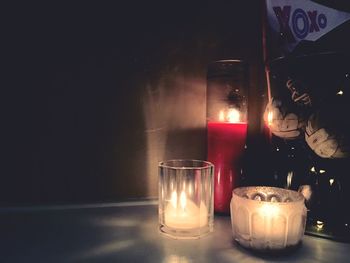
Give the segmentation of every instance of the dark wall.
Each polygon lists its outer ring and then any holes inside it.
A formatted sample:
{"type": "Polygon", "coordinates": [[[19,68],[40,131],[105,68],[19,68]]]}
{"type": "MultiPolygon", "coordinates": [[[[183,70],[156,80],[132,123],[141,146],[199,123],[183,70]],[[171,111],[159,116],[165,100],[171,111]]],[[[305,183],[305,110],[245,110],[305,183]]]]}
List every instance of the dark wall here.
{"type": "MultiPolygon", "coordinates": [[[[157,195],[157,162],[171,158],[188,158],[205,159],[205,77],[207,64],[213,60],[231,58],[243,58],[251,64],[251,114],[257,116],[259,110],[259,96],[262,90],[261,3],[257,1],[219,1],[191,3],[159,1],[155,2],[145,1],[126,2],[108,6],[102,3],[75,5],[18,6],[11,8],[6,24],[6,75],[10,81],[7,88],[10,94],[5,97],[6,107],[3,126],[7,133],[3,138],[6,145],[3,149],[6,156],[1,174],[0,204],[49,203],[103,201],[129,197],[151,197],[157,195]]],[[[258,127],[259,123],[257,117],[252,126],[258,127]]]]}

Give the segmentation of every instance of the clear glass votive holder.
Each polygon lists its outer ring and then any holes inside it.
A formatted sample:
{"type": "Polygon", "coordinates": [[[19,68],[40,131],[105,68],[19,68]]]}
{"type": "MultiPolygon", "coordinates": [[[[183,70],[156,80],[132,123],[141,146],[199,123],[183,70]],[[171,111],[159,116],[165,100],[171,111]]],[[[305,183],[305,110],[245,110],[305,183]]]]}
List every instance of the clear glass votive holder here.
{"type": "Polygon", "coordinates": [[[305,230],[306,216],[307,211],[304,202],[304,198],[302,194],[295,191],[280,188],[259,186],[253,186],[249,187],[241,187],[233,190],[231,202],[231,219],[233,235],[234,239],[242,246],[251,249],[261,251],[274,251],[297,247],[301,241],[305,230]]]}
{"type": "Polygon", "coordinates": [[[169,160],[159,163],[159,228],[160,232],[170,237],[177,239],[194,239],[199,238],[213,231],[213,222],[214,218],[213,209],[213,180],[214,166],[210,162],[198,160],[169,160]]]}

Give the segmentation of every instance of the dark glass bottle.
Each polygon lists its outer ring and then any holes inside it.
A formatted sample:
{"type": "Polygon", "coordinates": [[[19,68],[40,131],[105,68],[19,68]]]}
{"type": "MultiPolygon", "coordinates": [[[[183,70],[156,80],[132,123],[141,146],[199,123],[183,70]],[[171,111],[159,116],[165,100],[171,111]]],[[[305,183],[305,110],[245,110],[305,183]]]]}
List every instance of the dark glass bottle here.
{"type": "Polygon", "coordinates": [[[333,53],[322,53],[304,56],[288,57],[275,60],[270,63],[271,100],[267,105],[264,117],[271,132],[269,152],[269,181],[272,185],[301,191],[305,195],[308,212],[308,219],[306,233],[323,237],[346,241],[350,241],[350,218],[346,208],[350,202],[350,178],[347,174],[350,168],[349,148],[350,136],[350,119],[345,116],[350,109],[350,91],[346,88],[350,86],[350,58],[343,54],[333,53]]]}

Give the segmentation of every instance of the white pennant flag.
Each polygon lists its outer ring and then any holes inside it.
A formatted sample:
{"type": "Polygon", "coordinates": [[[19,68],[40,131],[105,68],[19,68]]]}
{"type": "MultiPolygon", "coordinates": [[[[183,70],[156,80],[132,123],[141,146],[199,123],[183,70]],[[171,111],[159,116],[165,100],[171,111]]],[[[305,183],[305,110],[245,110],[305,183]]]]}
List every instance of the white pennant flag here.
{"type": "Polygon", "coordinates": [[[339,11],[313,2],[309,0],[266,0],[267,6],[267,16],[269,24],[273,31],[278,34],[284,43],[284,48],[289,51],[293,50],[296,45],[302,40],[314,41],[318,39],[322,36],[350,19],[350,13],[339,11]]]}

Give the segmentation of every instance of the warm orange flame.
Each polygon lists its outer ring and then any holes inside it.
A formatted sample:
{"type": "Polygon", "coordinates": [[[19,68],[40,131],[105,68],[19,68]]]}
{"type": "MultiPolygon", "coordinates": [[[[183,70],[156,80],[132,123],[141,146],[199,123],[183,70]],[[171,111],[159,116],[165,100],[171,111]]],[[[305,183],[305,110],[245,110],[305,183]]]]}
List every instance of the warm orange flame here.
{"type": "MultiPolygon", "coordinates": [[[[180,195],[180,206],[182,210],[185,210],[187,201],[186,195],[184,191],[182,191],[180,195]]],[[[177,208],[177,195],[176,191],[173,191],[171,195],[171,199],[170,202],[174,208],[177,208]]]]}
{"type": "Polygon", "coordinates": [[[278,215],[279,213],[279,209],[275,204],[271,203],[272,204],[266,203],[268,204],[264,204],[260,209],[262,210],[260,210],[261,214],[265,216],[274,217],[278,215]]]}
{"type": "Polygon", "coordinates": [[[222,109],[219,114],[219,121],[223,121],[221,122],[225,121],[225,117],[224,112],[222,109]]]}
{"type": "Polygon", "coordinates": [[[237,109],[231,108],[227,110],[221,110],[219,113],[219,121],[223,122],[236,123],[240,121],[240,113],[237,109]]]}
{"type": "Polygon", "coordinates": [[[238,110],[236,109],[229,109],[229,112],[228,110],[227,116],[228,122],[232,123],[239,122],[240,118],[240,114],[238,110]]]}
{"type": "Polygon", "coordinates": [[[272,111],[269,111],[267,116],[267,120],[268,126],[271,126],[272,124],[273,119],[273,115],[272,111]]]}
{"type": "Polygon", "coordinates": [[[171,200],[170,201],[173,207],[176,208],[177,206],[177,194],[174,190],[171,195],[171,200]]]}
{"type": "Polygon", "coordinates": [[[182,209],[184,210],[186,206],[186,194],[182,191],[180,195],[180,204],[182,209]]]}

